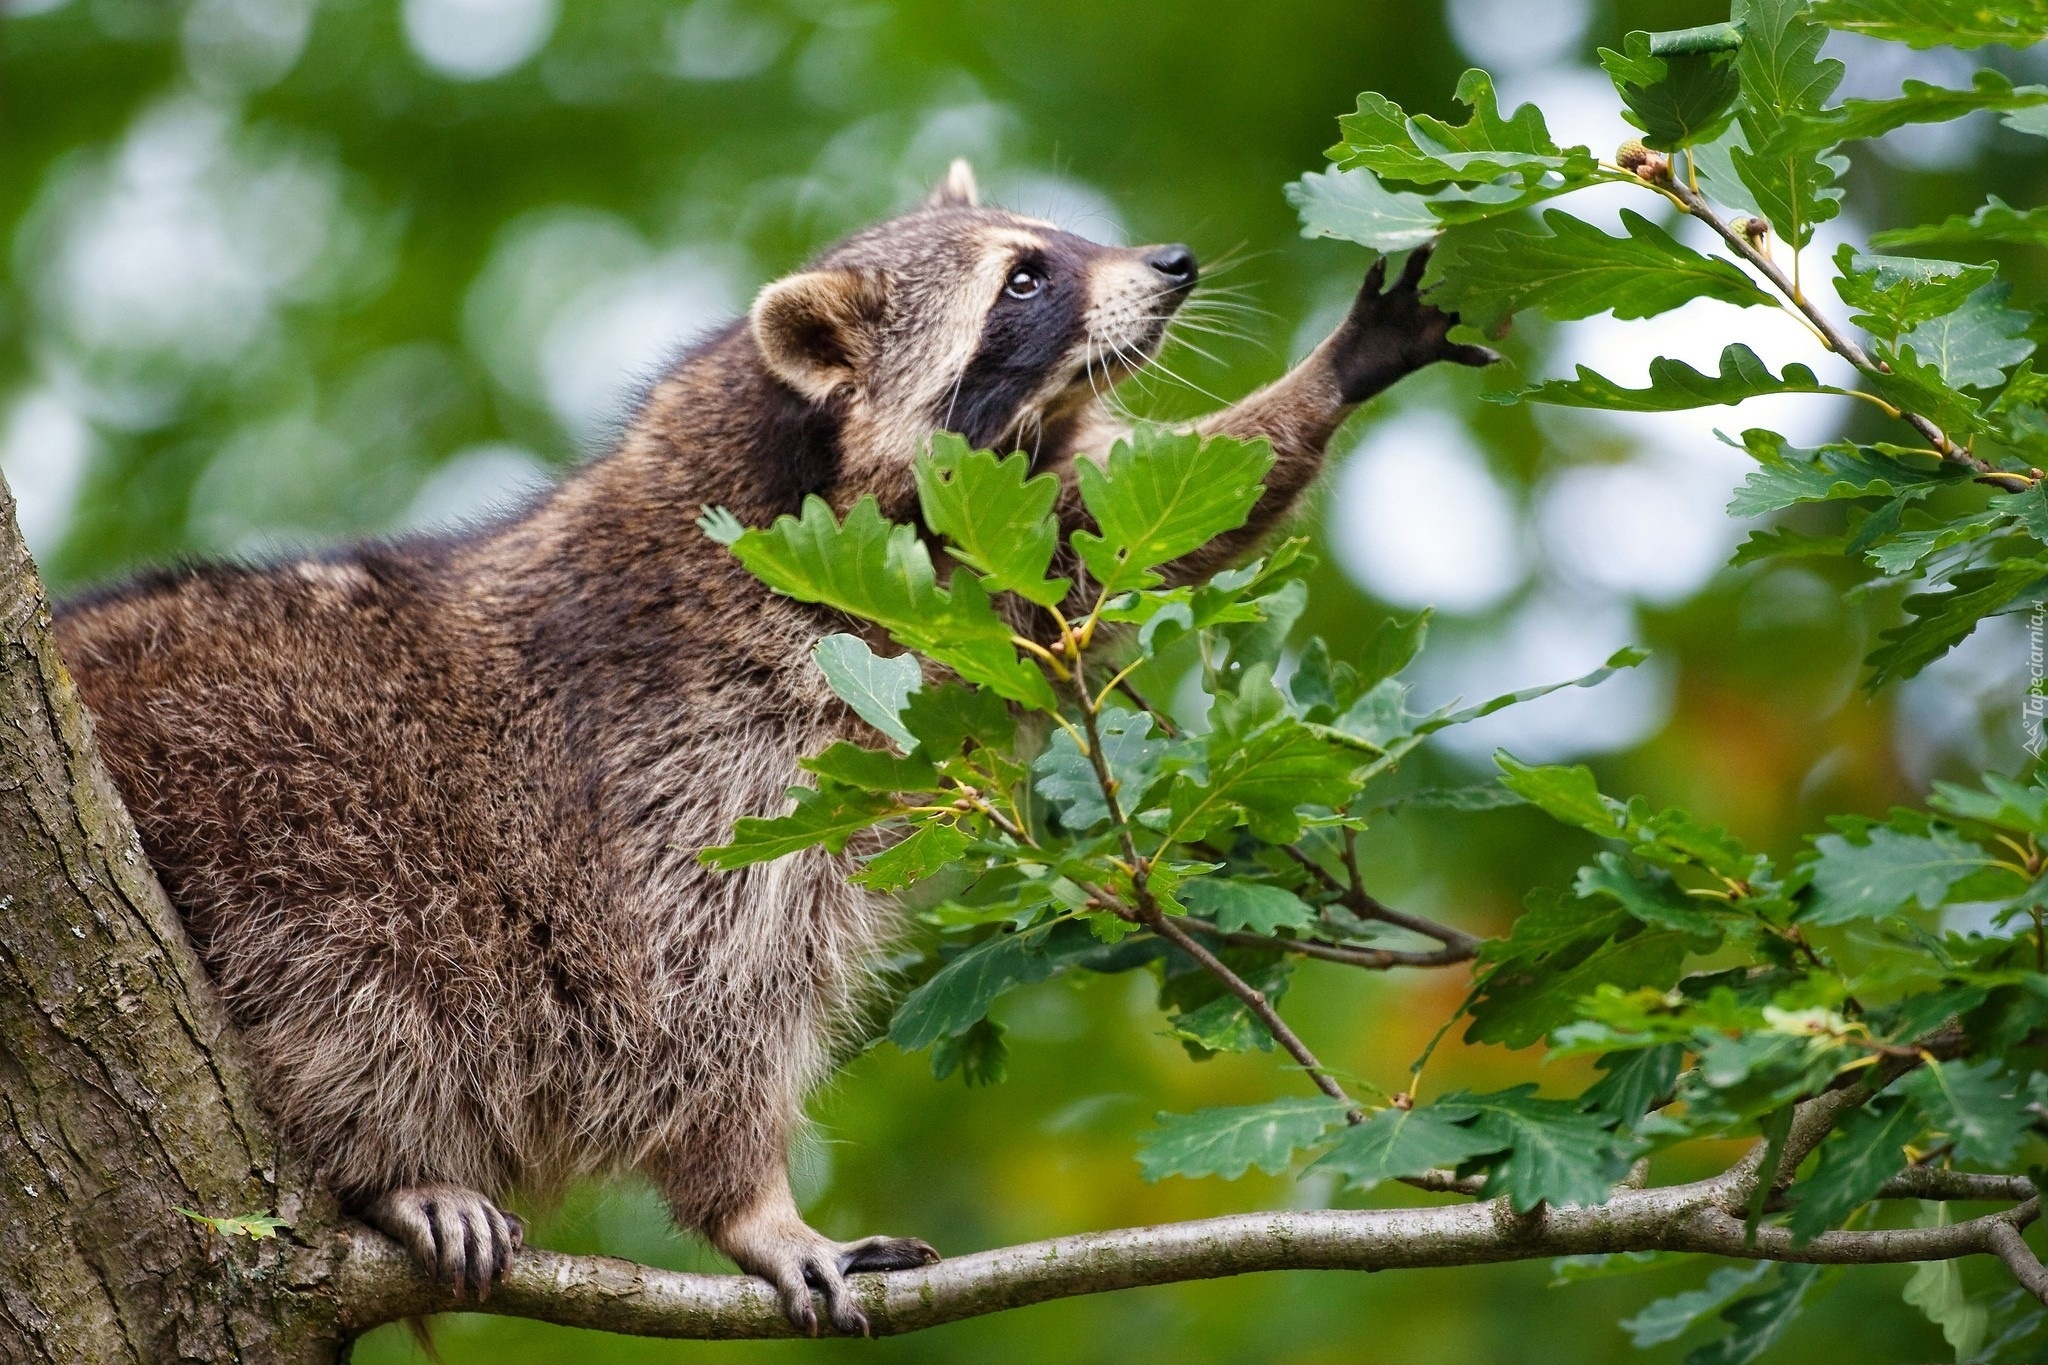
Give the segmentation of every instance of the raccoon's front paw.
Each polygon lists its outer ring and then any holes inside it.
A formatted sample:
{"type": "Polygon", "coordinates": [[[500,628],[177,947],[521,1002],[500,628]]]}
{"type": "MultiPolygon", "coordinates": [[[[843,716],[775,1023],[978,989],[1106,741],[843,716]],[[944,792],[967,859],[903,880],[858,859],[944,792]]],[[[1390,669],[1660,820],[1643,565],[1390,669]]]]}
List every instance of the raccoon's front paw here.
{"type": "Polygon", "coordinates": [[[1456,314],[1439,309],[1424,298],[1419,286],[1431,253],[1427,245],[1411,252],[1403,272],[1390,289],[1384,287],[1385,258],[1373,263],[1346,320],[1330,340],[1331,357],[1343,402],[1362,402],[1406,375],[1441,360],[1474,367],[1492,364],[1501,357],[1488,347],[1449,341],[1448,332],[1460,322],[1456,314]]]}
{"type": "Polygon", "coordinates": [[[405,1245],[427,1272],[459,1297],[471,1293],[481,1300],[506,1273],[513,1253],[523,1245],[524,1224],[517,1216],[503,1212],[481,1193],[461,1186],[440,1183],[398,1188],[371,1200],[360,1212],[366,1221],[405,1245]]]}

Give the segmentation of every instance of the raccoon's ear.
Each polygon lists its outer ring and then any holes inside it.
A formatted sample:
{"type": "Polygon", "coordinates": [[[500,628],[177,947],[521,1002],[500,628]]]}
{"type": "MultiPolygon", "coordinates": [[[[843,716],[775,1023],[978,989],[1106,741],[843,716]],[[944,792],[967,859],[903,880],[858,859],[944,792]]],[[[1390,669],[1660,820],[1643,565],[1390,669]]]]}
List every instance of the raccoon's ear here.
{"type": "Polygon", "coordinates": [[[956,158],[951,163],[946,175],[934,188],[925,202],[928,207],[976,207],[979,201],[976,178],[971,166],[965,158],[956,158]]]}
{"type": "Polygon", "coordinates": [[[760,292],[749,314],[752,333],[770,371],[797,392],[819,403],[842,387],[862,381],[883,315],[887,297],[879,279],[861,272],[835,269],[804,272],[769,284],[760,292]]]}

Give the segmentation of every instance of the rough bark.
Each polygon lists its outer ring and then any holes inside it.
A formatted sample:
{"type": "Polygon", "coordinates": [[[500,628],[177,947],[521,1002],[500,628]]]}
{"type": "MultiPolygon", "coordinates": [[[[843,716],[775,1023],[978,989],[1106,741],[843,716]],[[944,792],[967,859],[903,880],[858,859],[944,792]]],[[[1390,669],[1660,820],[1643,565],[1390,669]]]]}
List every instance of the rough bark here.
{"type": "Polygon", "coordinates": [[[341,1348],[333,1298],[300,1287],[289,1242],[220,1236],[178,1209],[216,1216],[274,1212],[312,1231],[330,1220],[283,1159],[174,912],[145,861],[130,819],[95,755],[89,722],[53,644],[43,588],[16,526],[12,496],[0,485],[0,1106],[0,1205],[0,1360],[82,1362],[255,1359],[289,1362],[333,1361],[341,1348]]]}

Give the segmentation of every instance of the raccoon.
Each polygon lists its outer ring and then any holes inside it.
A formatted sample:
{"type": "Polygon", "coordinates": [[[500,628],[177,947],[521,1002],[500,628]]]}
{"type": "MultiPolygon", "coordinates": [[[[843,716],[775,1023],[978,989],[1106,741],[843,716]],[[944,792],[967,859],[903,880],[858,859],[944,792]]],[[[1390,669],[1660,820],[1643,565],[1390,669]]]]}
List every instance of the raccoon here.
{"type": "MultiPolygon", "coordinates": [[[[1030,457],[1072,489],[1075,462],[1106,450],[1123,429],[1102,398],[1157,350],[1200,271],[1187,247],[1112,247],[977,202],[972,171],[958,162],[921,207],[837,243],[805,270],[765,286],[747,314],[685,351],[651,386],[613,447],[516,512],[483,526],[255,565],[205,564],[156,573],[63,605],[55,628],[147,850],[255,1059],[266,1104],[347,1207],[401,1243],[456,1294],[486,1294],[522,1243],[522,1225],[498,1206],[514,1190],[543,1200],[579,1176],[638,1169],[656,1185],[676,1219],[771,1285],[799,1329],[866,1330],[845,1276],[935,1261],[933,1248],[910,1237],[830,1241],[805,1223],[789,1190],[786,1151],[893,928],[889,906],[848,884],[844,861],[817,850],[722,875],[697,862],[743,815],[777,807],[802,755],[863,730],[809,662],[832,614],[771,594],[694,526],[707,503],[760,526],[818,494],[842,510],[870,493],[898,519],[917,515],[911,456],[937,429],[1030,457]]],[[[1201,432],[1270,439],[1277,458],[1250,525],[1177,569],[1202,574],[1245,550],[1286,513],[1319,469],[1326,440],[1357,403],[1432,361],[1486,364],[1493,354],[1446,338],[1456,319],[1423,300],[1420,252],[1390,289],[1376,263],[1345,322],[1289,375],[1197,425],[1201,432]]],[[[1071,491],[1060,507],[1070,528],[1086,515],[1071,491]]]]}

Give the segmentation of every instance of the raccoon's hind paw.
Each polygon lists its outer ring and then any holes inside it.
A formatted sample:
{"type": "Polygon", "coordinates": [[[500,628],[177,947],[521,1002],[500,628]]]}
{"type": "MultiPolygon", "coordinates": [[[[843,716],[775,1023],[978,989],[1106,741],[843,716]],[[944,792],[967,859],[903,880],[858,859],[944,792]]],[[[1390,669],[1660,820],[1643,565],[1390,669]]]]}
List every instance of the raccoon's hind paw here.
{"type": "Polygon", "coordinates": [[[1448,332],[1460,322],[1457,314],[1437,308],[1424,297],[1420,285],[1431,253],[1427,246],[1411,251],[1401,276],[1389,287],[1385,285],[1385,257],[1372,264],[1347,318],[1332,339],[1332,359],[1344,401],[1351,404],[1369,398],[1400,378],[1439,360],[1475,367],[1492,364],[1502,357],[1485,346],[1449,341],[1448,332]]]}
{"type": "Polygon", "coordinates": [[[877,1236],[843,1244],[827,1239],[792,1216],[786,1220],[771,1218],[729,1227],[716,1243],[748,1272],[768,1280],[774,1286],[786,1316],[801,1333],[817,1335],[820,1325],[814,1293],[824,1299],[825,1318],[839,1334],[869,1336],[871,1327],[846,1278],[850,1274],[911,1269],[938,1262],[939,1254],[923,1240],[877,1236]]]}
{"type": "Polygon", "coordinates": [[[405,1245],[430,1275],[460,1297],[473,1294],[480,1301],[507,1272],[512,1255],[523,1245],[524,1224],[517,1216],[504,1213],[482,1194],[461,1186],[439,1183],[398,1188],[369,1201],[360,1212],[366,1221],[405,1245]]]}

